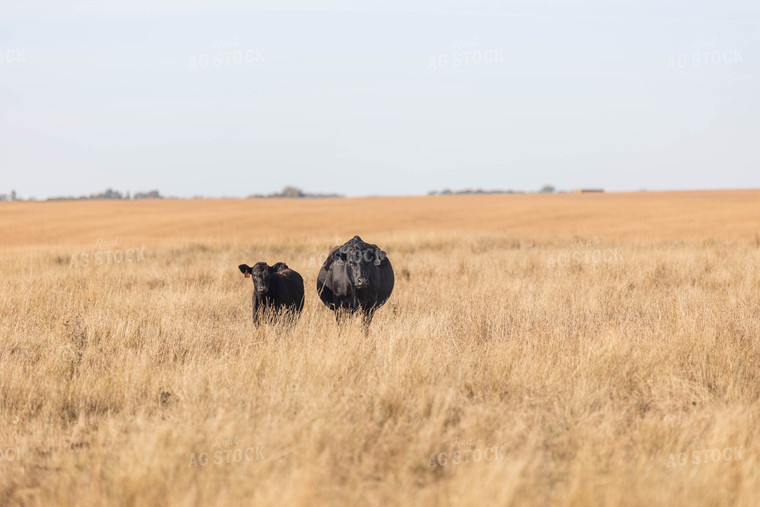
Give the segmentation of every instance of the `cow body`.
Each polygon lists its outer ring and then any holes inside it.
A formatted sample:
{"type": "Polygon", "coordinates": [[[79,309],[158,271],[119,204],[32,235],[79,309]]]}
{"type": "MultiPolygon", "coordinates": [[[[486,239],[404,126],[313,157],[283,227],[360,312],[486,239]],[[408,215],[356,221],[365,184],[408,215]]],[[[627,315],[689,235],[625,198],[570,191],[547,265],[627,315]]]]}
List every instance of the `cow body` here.
{"type": "Polygon", "coordinates": [[[263,317],[270,317],[283,311],[289,311],[293,316],[298,316],[303,309],[304,301],[304,291],[303,280],[299,273],[290,269],[285,263],[279,262],[272,267],[263,262],[259,262],[252,267],[242,263],[239,268],[246,278],[252,278],[254,289],[252,298],[253,316],[253,321],[256,326],[263,317]]]}
{"type": "Polygon", "coordinates": [[[317,291],[321,300],[327,307],[336,312],[336,317],[339,321],[344,314],[353,314],[359,312],[363,314],[365,327],[369,326],[375,311],[389,299],[394,285],[394,273],[390,262],[385,253],[374,244],[365,243],[358,235],[344,244],[333,249],[320,270],[317,279],[317,291]]]}

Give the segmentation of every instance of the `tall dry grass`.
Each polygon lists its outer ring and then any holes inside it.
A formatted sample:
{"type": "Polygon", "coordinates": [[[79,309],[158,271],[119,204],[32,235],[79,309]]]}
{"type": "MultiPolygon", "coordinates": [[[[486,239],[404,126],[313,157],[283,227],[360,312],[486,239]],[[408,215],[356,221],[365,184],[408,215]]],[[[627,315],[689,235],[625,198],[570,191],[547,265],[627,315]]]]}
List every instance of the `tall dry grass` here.
{"type": "MultiPolygon", "coordinates": [[[[19,239],[3,253],[0,271],[0,449],[21,448],[21,458],[0,460],[0,505],[756,505],[760,496],[760,446],[758,442],[760,378],[760,248],[744,223],[727,226],[747,229],[734,240],[704,230],[703,238],[676,240],[647,237],[613,239],[588,228],[577,239],[500,231],[448,232],[444,230],[354,231],[386,250],[396,270],[396,287],[388,304],[378,311],[366,338],[358,321],[339,326],[315,294],[317,268],[336,238],[333,230],[288,237],[251,235],[250,239],[190,241],[170,236],[145,246],[143,261],[71,267],[71,255],[97,250],[81,217],[66,245],[54,242],[18,249],[19,239]],[[251,283],[239,274],[237,264],[283,260],[304,276],[307,298],[303,315],[294,327],[275,325],[254,329],[250,320],[251,283]],[[215,464],[214,453],[259,447],[263,459],[215,464]],[[454,452],[496,447],[496,459],[454,463],[454,452]],[[735,448],[730,457],[692,463],[697,450],[735,448]],[[678,465],[679,452],[689,461],[678,465]]],[[[140,247],[140,240],[122,235],[118,248],[140,247]]]]}

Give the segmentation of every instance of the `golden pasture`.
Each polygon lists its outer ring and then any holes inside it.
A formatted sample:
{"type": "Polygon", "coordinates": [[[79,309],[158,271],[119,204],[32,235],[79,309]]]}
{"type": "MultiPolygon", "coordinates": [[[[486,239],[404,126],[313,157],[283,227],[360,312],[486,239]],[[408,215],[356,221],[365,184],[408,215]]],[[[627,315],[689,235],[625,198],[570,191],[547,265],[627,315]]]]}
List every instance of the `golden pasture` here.
{"type": "Polygon", "coordinates": [[[760,190],[582,195],[443,196],[313,200],[196,200],[0,203],[0,505],[758,505],[760,491],[760,190]],[[339,325],[315,295],[316,274],[329,249],[357,235],[384,248],[394,267],[397,282],[390,301],[377,312],[367,337],[356,320],[339,325]],[[251,280],[241,277],[237,264],[284,261],[304,277],[307,304],[296,325],[251,326],[251,280]]]}

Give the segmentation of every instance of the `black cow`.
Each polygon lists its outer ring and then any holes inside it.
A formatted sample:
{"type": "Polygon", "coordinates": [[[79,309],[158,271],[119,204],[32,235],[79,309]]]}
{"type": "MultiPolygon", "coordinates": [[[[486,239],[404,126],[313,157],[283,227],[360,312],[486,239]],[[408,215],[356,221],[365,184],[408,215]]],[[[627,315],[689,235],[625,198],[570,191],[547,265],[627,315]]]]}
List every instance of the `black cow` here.
{"type": "Polygon", "coordinates": [[[264,262],[260,262],[251,267],[245,264],[238,265],[245,278],[251,278],[254,285],[254,290],[252,298],[253,314],[253,321],[256,326],[264,314],[276,313],[281,310],[289,310],[296,316],[302,311],[304,303],[304,287],[302,278],[299,273],[288,268],[284,262],[278,262],[273,266],[269,266],[264,262]]]}
{"type": "Polygon", "coordinates": [[[340,321],[344,313],[352,314],[359,312],[363,313],[365,330],[367,330],[376,310],[389,299],[394,285],[394,274],[391,264],[384,251],[373,244],[365,243],[359,236],[355,236],[343,245],[333,249],[320,270],[317,279],[317,291],[320,298],[327,307],[336,312],[336,319],[340,321]]]}

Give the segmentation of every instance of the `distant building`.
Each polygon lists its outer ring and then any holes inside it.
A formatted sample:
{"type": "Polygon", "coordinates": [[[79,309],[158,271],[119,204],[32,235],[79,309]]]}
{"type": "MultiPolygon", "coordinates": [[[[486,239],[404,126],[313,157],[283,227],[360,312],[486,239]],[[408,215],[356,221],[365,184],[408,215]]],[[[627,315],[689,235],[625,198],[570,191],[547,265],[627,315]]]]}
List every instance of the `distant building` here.
{"type": "Polygon", "coordinates": [[[580,189],[575,189],[571,192],[574,194],[595,193],[602,193],[605,191],[602,189],[594,189],[582,188],[580,189]]]}

